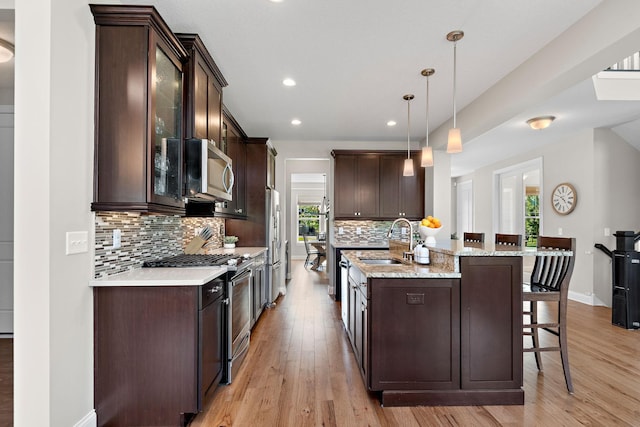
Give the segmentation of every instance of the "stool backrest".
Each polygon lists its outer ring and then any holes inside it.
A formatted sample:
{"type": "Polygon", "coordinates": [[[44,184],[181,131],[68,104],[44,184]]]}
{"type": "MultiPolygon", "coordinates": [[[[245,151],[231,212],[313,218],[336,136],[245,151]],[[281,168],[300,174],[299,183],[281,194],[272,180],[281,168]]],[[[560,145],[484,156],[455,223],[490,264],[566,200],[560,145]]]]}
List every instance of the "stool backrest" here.
{"type": "Polygon", "coordinates": [[[575,262],[576,250],[575,238],[565,238],[538,236],[538,242],[537,247],[540,249],[555,249],[572,250],[573,256],[556,255],[558,256],[536,256],[534,267],[531,276],[531,287],[536,286],[546,291],[567,293],[575,262]]]}
{"type": "Polygon", "coordinates": [[[484,233],[483,233],[464,232],[463,239],[466,242],[476,242],[483,243],[484,241],[484,233]]]}
{"type": "Polygon", "coordinates": [[[495,243],[497,244],[517,246],[521,246],[522,242],[522,235],[518,234],[504,234],[496,233],[495,238],[495,243]]]}

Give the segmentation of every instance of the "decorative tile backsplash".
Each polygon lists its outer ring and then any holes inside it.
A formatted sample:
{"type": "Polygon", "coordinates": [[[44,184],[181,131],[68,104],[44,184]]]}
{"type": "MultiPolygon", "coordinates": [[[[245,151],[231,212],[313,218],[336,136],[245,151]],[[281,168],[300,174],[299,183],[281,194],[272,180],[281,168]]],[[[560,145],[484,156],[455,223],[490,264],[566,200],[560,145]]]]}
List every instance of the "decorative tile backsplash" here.
{"type": "Polygon", "coordinates": [[[219,218],[182,218],[178,216],[155,215],[123,212],[98,212],[95,216],[95,231],[94,278],[102,277],[141,267],[144,261],[181,254],[185,246],[196,234],[196,230],[209,224],[214,233],[208,244],[212,249],[222,247],[222,237],[224,233],[224,220],[219,218]],[[113,250],[113,232],[116,228],[121,230],[121,247],[113,250]]]}
{"type": "MultiPolygon", "coordinates": [[[[350,220],[336,220],[334,223],[334,238],[335,242],[340,244],[367,245],[375,246],[388,244],[387,234],[393,221],[380,221],[364,220],[360,221],[350,220]],[[340,227],[344,233],[339,234],[340,227]],[[358,228],[360,228],[360,234],[358,234],[358,228]]],[[[416,232],[419,221],[411,222],[416,232]]],[[[398,233],[401,227],[398,224],[393,230],[398,233]]]]}

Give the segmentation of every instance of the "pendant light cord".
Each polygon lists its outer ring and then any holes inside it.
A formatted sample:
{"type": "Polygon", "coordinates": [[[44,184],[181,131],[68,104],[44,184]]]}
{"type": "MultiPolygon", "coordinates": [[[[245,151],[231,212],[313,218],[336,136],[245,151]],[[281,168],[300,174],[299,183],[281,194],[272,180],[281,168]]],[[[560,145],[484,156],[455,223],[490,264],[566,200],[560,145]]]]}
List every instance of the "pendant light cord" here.
{"type": "Polygon", "coordinates": [[[457,73],[456,70],[457,66],[457,62],[456,58],[457,58],[456,52],[457,46],[457,41],[458,40],[454,41],[454,53],[453,74],[453,128],[456,128],[456,77],[457,73]]]}
{"type": "Polygon", "coordinates": [[[407,121],[408,125],[407,130],[408,134],[407,145],[407,157],[409,160],[410,156],[410,103],[411,99],[408,99],[407,102],[408,119],[407,121]]]}
{"type": "Polygon", "coordinates": [[[426,88],[426,147],[430,146],[429,145],[429,75],[427,75],[426,78],[427,83],[426,88]]]}

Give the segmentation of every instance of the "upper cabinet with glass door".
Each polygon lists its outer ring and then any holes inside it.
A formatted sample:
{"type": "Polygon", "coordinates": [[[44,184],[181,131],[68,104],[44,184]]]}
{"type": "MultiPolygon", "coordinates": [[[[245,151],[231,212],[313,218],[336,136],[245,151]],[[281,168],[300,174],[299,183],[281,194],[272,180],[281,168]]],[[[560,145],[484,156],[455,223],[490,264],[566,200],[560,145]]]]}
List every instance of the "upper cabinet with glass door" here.
{"type": "Polygon", "coordinates": [[[94,199],[92,211],[110,210],[184,214],[184,202],[182,196],[183,130],[183,63],[187,57],[186,51],[153,6],[101,5],[90,5],[96,25],[96,82],[95,97],[96,113],[94,180],[94,199]]]}

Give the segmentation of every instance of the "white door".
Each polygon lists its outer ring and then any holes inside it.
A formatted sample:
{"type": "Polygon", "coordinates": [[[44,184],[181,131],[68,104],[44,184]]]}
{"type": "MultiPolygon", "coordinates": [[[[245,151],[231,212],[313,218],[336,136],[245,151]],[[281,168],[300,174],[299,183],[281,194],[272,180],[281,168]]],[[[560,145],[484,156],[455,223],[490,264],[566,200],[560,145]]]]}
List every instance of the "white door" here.
{"type": "Polygon", "coordinates": [[[13,334],[13,219],[14,193],[13,189],[14,177],[14,121],[13,108],[0,110],[0,334],[13,334]]]}
{"type": "Polygon", "coordinates": [[[464,232],[473,232],[473,190],[472,181],[466,181],[457,184],[456,189],[457,219],[456,231],[458,236],[462,236],[464,232]]]}

